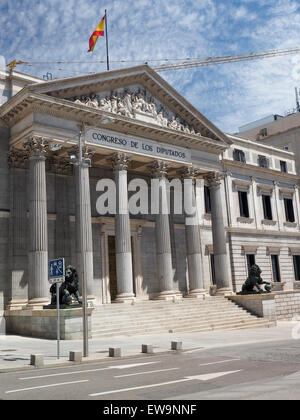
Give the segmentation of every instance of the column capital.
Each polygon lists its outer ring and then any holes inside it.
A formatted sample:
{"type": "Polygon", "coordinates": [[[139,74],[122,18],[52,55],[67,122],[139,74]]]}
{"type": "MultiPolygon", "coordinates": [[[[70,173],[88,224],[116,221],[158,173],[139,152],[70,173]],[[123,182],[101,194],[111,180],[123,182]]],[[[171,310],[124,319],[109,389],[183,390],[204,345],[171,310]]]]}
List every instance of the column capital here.
{"type": "Polygon", "coordinates": [[[156,160],[149,165],[151,172],[152,176],[156,178],[162,178],[167,176],[167,169],[169,168],[170,164],[171,163],[164,161],[160,160],[156,160]]]}
{"type": "Polygon", "coordinates": [[[52,156],[51,163],[54,169],[54,170],[57,174],[66,175],[70,173],[71,168],[71,164],[69,159],[64,157],[54,156],[52,156]]]}
{"type": "Polygon", "coordinates": [[[11,148],[8,153],[7,158],[8,156],[8,163],[9,167],[24,168],[25,168],[25,164],[27,159],[27,154],[25,151],[14,148],[11,148]]]}
{"type": "Polygon", "coordinates": [[[48,150],[49,145],[49,141],[42,137],[34,136],[33,136],[23,143],[23,146],[27,153],[28,153],[29,157],[37,157],[41,158],[45,156],[48,150]]]}
{"type": "MultiPolygon", "coordinates": [[[[92,148],[88,146],[83,146],[82,149],[82,163],[87,165],[90,166],[92,158],[95,153],[95,150],[92,148]]],[[[77,163],[78,162],[79,150],[79,145],[75,145],[67,150],[67,152],[70,158],[75,155],[77,159],[77,163]]]]}
{"type": "Polygon", "coordinates": [[[200,173],[200,169],[194,167],[189,165],[184,167],[180,170],[182,180],[183,179],[190,179],[195,180],[195,179],[200,173]]]}
{"type": "Polygon", "coordinates": [[[131,157],[131,155],[126,153],[118,152],[117,152],[110,157],[109,160],[112,164],[113,168],[114,171],[118,171],[127,170],[131,157]]]}
{"type": "Polygon", "coordinates": [[[207,182],[209,187],[215,187],[219,186],[224,178],[224,174],[223,174],[219,172],[210,172],[204,177],[207,182]]]}

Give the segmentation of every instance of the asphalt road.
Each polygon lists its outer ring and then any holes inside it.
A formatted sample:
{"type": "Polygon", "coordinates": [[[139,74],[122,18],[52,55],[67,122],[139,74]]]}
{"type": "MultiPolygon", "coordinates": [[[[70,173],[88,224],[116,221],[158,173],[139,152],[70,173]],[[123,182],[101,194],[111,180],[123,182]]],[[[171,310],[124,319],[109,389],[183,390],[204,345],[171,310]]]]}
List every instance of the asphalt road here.
{"type": "Polygon", "coordinates": [[[206,350],[195,350],[155,355],[143,355],[138,357],[105,361],[99,363],[74,365],[70,367],[36,369],[32,371],[20,371],[0,374],[0,399],[5,400],[103,400],[108,401],[106,410],[113,410],[113,400],[130,400],[129,406],[134,407],[134,401],[145,400],[162,400],[261,399],[300,399],[300,344],[296,340],[285,341],[243,345],[206,350]]]}

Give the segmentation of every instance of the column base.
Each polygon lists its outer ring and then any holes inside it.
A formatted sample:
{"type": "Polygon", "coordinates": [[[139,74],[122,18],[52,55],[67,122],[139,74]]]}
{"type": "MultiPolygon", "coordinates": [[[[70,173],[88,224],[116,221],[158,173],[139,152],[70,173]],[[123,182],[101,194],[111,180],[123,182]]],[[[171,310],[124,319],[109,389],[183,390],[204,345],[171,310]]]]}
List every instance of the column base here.
{"type": "Polygon", "coordinates": [[[28,303],[28,300],[26,299],[12,299],[7,305],[6,309],[10,311],[15,310],[20,310],[25,309],[28,303]]]}
{"type": "Polygon", "coordinates": [[[165,292],[160,292],[159,295],[154,298],[154,300],[161,300],[172,301],[174,302],[182,300],[183,297],[182,296],[181,292],[177,291],[163,291],[165,292]]]}
{"type": "Polygon", "coordinates": [[[119,303],[123,303],[134,304],[134,303],[136,299],[134,294],[130,293],[124,293],[116,296],[115,300],[112,302],[119,303]]]}
{"type": "Polygon", "coordinates": [[[232,295],[235,293],[229,288],[221,288],[216,290],[215,296],[223,296],[232,295]]]}
{"type": "Polygon", "coordinates": [[[194,289],[196,290],[192,290],[184,297],[187,298],[191,298],[200,299],[204,300],[206,297],[208,293],[207,292],[205,289],[194,289]]]}
{"type": "Polygon", "coordinates": [[[43,307],[47,305],[48,305],[50,300],[47,298],[35,298],[30,300],[29,300],[27,304],[26,309],[37,310],[43,310],[43,307]]]}

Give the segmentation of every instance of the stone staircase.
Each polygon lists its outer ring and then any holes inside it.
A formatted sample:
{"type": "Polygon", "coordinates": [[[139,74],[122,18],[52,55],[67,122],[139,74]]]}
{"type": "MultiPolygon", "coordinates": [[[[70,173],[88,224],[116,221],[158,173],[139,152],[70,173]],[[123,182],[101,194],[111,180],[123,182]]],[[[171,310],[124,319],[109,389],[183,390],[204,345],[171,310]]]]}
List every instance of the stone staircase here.
{"type": "Polygon", "coordinates": [[[223,297],[218,297],[208,296],[205,300],[191,299],[183,299],[177,302],[165,301],[156,301],[152,300],[136,302],[135,304],[122,304],[114,303],[103,306],[93,311],[91,328],[92,338],[99,338],[123,335],[127,336],[138,335],[153,334],[171,332],[175,333],[184,332],[193,332],[232,329],[261,328],[271,327],[276,325],[276,323],[263,318],[256,317],[234,303],[223,297]]]}

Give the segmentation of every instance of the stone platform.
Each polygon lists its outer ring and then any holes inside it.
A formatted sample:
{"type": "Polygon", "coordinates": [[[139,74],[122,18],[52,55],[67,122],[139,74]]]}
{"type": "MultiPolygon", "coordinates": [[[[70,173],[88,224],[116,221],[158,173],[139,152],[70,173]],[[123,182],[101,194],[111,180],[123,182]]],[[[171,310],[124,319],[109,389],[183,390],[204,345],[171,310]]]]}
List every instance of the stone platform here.
{"type": "MultiPolygon", "coordinates": [[[[34,310],[30,309],[16,310],[6,310],[4,314],[6,322],[6,330],[7,334],[19,335],[47,339],[57,339],[57,312],[54,308],[52,309],[34,310]]],[[[75,304],[74,307],[60,309],[60,338],[63,340],[82,339],[83,325],[83,313],[82,308],[75,304]]],[[[88,320],[89,336],[91,336],[91,317],[92,309],[88,308],[88,320]]]]}

